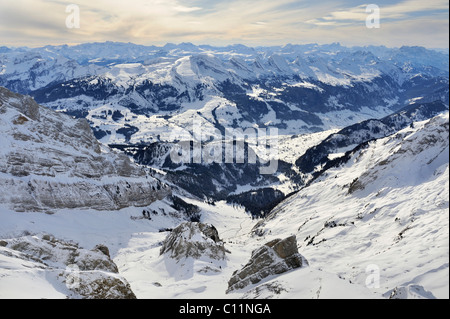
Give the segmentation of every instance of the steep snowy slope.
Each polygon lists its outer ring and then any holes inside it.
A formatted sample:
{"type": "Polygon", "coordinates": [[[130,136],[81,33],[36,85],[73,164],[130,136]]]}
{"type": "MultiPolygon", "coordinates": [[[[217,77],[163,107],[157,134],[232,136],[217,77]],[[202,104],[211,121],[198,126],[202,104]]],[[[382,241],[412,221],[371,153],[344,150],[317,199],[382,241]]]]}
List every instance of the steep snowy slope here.
{"type": "Polygon", "coordinates": [[[38,105],[32,98],[13,93],[0,87],[0,130],[2,138],[0,142],[0,201],[18,211],[43,211],[55,209],[86,207],[102,210],[112,210],[132,206],[146,206],[170,194],[170,189],[157,180],[146,175],[146,172],[132,163],[127,156],[114,153],[102,147],[95,138],[86,120],[82,119],[76,120],[64,114],[58,113],[38,105]]]}
{"type": "Polygon", "coordinates": [[[72,59],[69,59],[59,55],[49,56],[43,49],[42,52],[28,51],[19,51],[14,54],[3,54],[0,58],[0,86],[8,86],[8,88],[16,92],[25,93],[56,83],[70,79],[94,75],[98,75],[104,73],[105,69],[96,65],[81,65],[72,59]]]}
{"type": "MultiPolygon", "coordinates": [[[[158,178],[169,184],[182,189],[197,197],[215,201],[226,200],[230,203],[244,206],[255,215],[260,215],[268,212],[270,204],[278,201],[286,195],[298,189],[305,184],[303,178],[299,173],[294,164],[296,157],[303,154],[309,149],[319,143],[334,131],[319,132],[321,133],[290,136],[267,136],[258,138],[250,136],[240,153],[245,154],[245,149],[248,144],[249,153],[255,154],[255,163],[249,161],[250,156],[244,155],[244,163],[239,163],[233,158],[233,162],[226,162],[221,156],[221,161],[212,163],[188,161],[184,163],[174,163],[171,156],[178,145],[173,143],[156,142],[149,145],[143,144],[137,144],[109,145],[114,148],[122,151],[133,158],[135,162],[151,169],[158,178]],[[261,174],[261,170],[270,165],[268,161],[272,161],[276,167],[270,174],[261,174]]],[[[229,144],[225,143],[220,146],[221,140],[203,144],[203,157],[211,147],[221,147],[224,155],[229,144]]],[[[238,137],[239,142],[245,142],[238,137]]]]}
{"type": "Polygon", "coordinates": [[[388,297],[395,291],[395,296],[448,298],[449,268],[449,115],[447,113],[427,121],[416,123],[392,136],[372,142],[352,155],[346,164],[328,170],[313,183],[279,205],[266,220],[260,223],[254,230],[254,236],[263,236],[271,238],[291,233],[299,237],[299,250],[309,260],[311,265],[336,274],[356,285],[369,286],[373,292],[388,297]]]}
{"type": "MultiPolygon", "coordinates": [[[[182,223],[175,210],[163,202],[153,204],[148,209],[153,212],[150,219],[142,218],[141,211],[132,207],[108,213],[91,210],[58,210],[52,215],[39,213],[21,214],[0,206],[0,247],[0,281],[1,298],[20,293],[20,288],[34,286],[42,297],[65,298],[68,289],[60,282],[52,281],[50,273],[29,262],[22,266],[18,260],[11,260],[8,250],[12,238],[21,238],[33,235],[39,239],[48,234],[67,242],[75,242],[85,249],[91,249],[99,244],[107,246],[121,276],[126,279],[137,298],[234,298],[448,298],[449,264],[448,228],[449,196],[449,115],[447,113],[430,120],[417,123],[387,138],[380,139],[355,152],[347,163],[329,170],[313,183],[279,205],[266,220],[254,220],[240,208],[235,208],[221,201],[213,205],[186,198],[185,200],[200,207],[202,223],[214,225],[226,258],[208,265],[204,260],[186,259],[178,262],[161,253],[165,240],[172,238],[170,230],[182,223]],[[283,239],[295,234],[299,253],[308,261],[308,265],[279,274],[270,274],[261,281],[238,290],[226,293],[230,279],[249,262],[253,252],[275,239],[283,239]],[[11,269],[21,270],[24,275],[13,287],[11,269]]],[[[202,243],[204,248],[214,243],[193,229],[189,237],[194,240],[191,244],[202,243]]]]}

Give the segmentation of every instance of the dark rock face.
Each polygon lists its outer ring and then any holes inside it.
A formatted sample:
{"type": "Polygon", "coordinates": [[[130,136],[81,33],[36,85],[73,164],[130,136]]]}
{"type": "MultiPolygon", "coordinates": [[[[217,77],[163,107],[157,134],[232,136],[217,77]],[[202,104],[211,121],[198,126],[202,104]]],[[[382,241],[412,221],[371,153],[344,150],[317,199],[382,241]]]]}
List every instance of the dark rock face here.
{"type": "Polygon", "coordinates": [[[94,249],[94,251],[97,250],[101,252],[109,258],[111,258],[110,254],[109,249],[107,246],[103,245],[97,245],[94,249]]]}
{"type": "Polygon", "coordinates": [[[283,240],[279,239],[274,240],[266,244],[253,252],[249,263],[240,270],[235,272],[229,282],[229,286],[227,293],[244,288],[250,285],[259,283],[265,278],[269,276],[281,274],[291,270],[305,266],[307,263],[306,259],[299,254],[297,246],[297,241],[296,236],[292,236],[283,240]]]}
{"type": "Polygon", "coordinates": [[[191,257],[191,258],[198,259],[205,257],[209,259],[220,260],[226,260],[226,251],[223,243],[219,236],[217,229],[211,225],[199,223],[186,222],[174,229],[164,242],[160,252],[161,256],[165,254],[169,257],[178,260],[191,257]]]}

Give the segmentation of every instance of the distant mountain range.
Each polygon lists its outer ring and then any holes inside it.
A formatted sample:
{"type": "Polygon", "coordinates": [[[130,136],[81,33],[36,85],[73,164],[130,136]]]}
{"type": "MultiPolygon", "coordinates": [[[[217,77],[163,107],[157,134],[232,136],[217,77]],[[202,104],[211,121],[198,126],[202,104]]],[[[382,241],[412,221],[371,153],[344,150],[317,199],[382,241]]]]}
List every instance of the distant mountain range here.
{"type": "Polygon", "coordinates": [[[97,137],[104,143],[137,143],[171,139],[171,132],[177,128],[190,129],[194,117],[198,118],[204,127],[217,129],[223,132],[224,128],[277,127],[284,134],[308,133],[345,127],[368,119],[384,117],[414,102],[428,103],[439,100],[449,105],[449,54],[419,47],[403,47],[394,49],[383,47],[344,47],[339,44],[321,45],[287,45],[283,47],[260,47],[252,48],[241,45],[224,47],[198,46],[188,43],[176,45],[168,44],[162,47],[107,42],[86,44],[75,46],[48,46],[36,49],[20,48],[4,48],[0,50],[0,85],[16,92],[33,96],[38,103],[74,116],[88,119],[97,137]]]}

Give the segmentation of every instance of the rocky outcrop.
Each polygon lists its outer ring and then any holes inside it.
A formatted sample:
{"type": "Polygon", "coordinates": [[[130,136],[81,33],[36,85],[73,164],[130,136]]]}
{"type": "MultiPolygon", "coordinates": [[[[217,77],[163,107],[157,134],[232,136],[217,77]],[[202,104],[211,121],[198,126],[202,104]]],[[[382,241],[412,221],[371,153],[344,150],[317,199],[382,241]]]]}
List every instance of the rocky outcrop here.
{"type": "Polygon", "coordinates": [[[253,284],[257,284],[267,277],[274,275],[279,275],[288,271],[305,266],[307,263],[306,259],[299,254],[297,246],[297,241],[295,236],[292,236],[283,240],[279,239],[274,240],[266,244],[253,252],[250,261],[240,270],[235,272],[229,282],[229,286],[227,293],[245,288],[246,287],[253,284]]]}
{"type": "Polygon", "coordinates": [[[436,299],[436,297],[430,292],[426,290],[423,286],[410,284],[412,285],[397,287],[392,290],[389,296],[389,299],[436,299]]]}
{"type": "Polygon", "coordinates": [[[13,93],[0,87],[0,134],[2,138],[0,150],[0,202],[8,205],[16,211],[46,211],[50,209],[79,208],[90,208],[100,210],[115,210],[131,206],[144,207],[171,194],[170,187],[147,175],[143,169],[132,163],[126,155],[113,152],[99,144],[85,119],[76,120],[69,116],[38,105],[32,98],[13,93]]]}
{"type": "Polygon", "coordinates": [[[80,274],[80,283],[74,287],[73,291],[79,295],[84,299],[136,299],[135,295],[132,291],[128,283],[121,277],[116,277],[100,272],[84,272],[80,274]]]}
{"type": "Polygon", "coordinates": [[[174,229],[165,240],[161,249],[160,254],[176,260],[180,260],[184,258],[204,259],[221,260],[226,260],[226,250],[223,242],[219,237],[218,231],[213,225],[198,223],[186,222],[174,229]]]}
{"type": "Polygon", "coordinates": [[[0,201],[4,203],[10,203],[11,207],[17,212],[40,211],[69,208],[70,209],[83,208],[99,210],[116,210],[131,206],[144,207],[171,194],[170,189],[166,186],[157,191],[158,182],[147,182],[140,180],[119,180],[112,182],[105,182],[95,183],[91,180],[71,182],[41,180],[39,179],[32,179],[28,182],[11,178],[5,179],[0,179],[0,187],[8,190],[1,194],[0,192],[0,201]]]}
{"type": "Polygon", "coordinates": [[[62,283],[64,288],[63,292],[70,298],[95,299],[135,299],[136,297],[127,281],[119,273],[118,268],[109,255],[109,249],[103,245],[98,245],[90,251],[80,247],[76,244],[67,242],[57,239],[50,235],[44,235],[42,236],[27,236],[4,240],[2,242],[0,253],[11,258],[33,263],[36,269],[40,269],[46,272],[46,276],[49,280],[62,283]]]}

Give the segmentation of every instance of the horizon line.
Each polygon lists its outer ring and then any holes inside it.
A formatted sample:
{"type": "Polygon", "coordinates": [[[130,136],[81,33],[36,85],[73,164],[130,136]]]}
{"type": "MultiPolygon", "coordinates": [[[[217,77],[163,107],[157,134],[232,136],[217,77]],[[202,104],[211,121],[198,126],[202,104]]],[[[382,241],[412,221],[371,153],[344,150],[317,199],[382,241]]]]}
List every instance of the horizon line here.
{"type": "Polygon", "coordinates": [[[389,46],[381,44],[369,45],[345,45],[340,42],[320,43],[315,42],[305,43],[293,43],[289,42],[285,44],[275,45],[252,45],[241,43],[236,43],[224,45],[217,45],[205,43],[201,44],[197,44],[190,42],[181,42],[177,43],[171,42],[167,42],[164,44],[159,43],[149,44],[141,44],[143,43],[116,41],[107,40],[105,41],[91,41],[75,43],[53,44],[41,44],[34,46],[28,46],[24,45],[20,46],[4,45],[0,46],[1,47],[5,47],[9,49],[38,49],[48,47],[73,47],[91,44],[125,44],[146,47],[155,47],[162,48],[169,45],[179,46],[184,45],[191,45],[199,47],[226,48],[236,46],[243,46],[250,49],[263,48],[283,48],[289,46],[319,46],[317,47],[334,45],[346,48],[368,48],[370,47],[392,49],[411,48],[417,47],[429,50],[440,51],[450,50],[450,47],[429,47],[422,45],[413,45],[389,46]]]}

